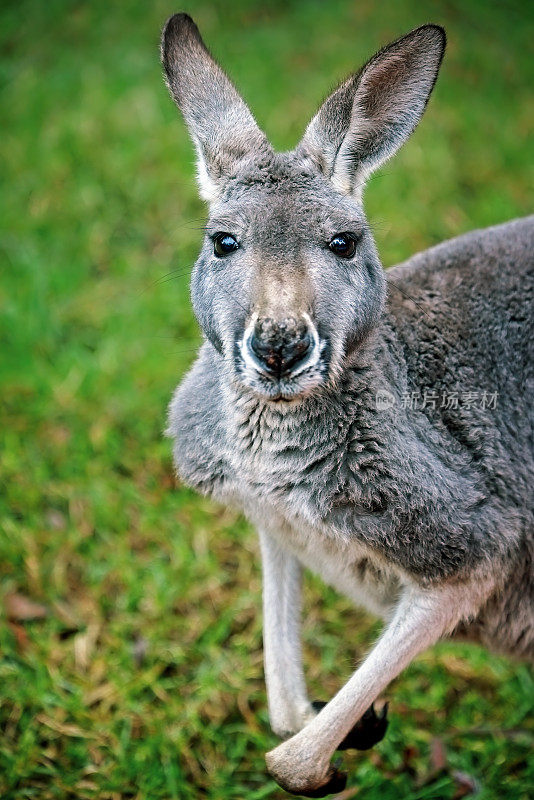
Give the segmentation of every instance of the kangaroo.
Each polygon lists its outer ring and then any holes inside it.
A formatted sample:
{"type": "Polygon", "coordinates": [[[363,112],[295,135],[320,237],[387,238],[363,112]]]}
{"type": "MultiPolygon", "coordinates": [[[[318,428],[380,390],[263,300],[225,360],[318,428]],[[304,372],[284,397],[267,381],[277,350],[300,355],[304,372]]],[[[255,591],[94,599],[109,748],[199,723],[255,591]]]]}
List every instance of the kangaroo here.
{"type": "Polygon", "coordinates": [[[437,25],[424,25],[382,49],[326,99],[293,152],[275,153],[229,79],[210,56],[191,17],[178,13],[167,22],[162,37],[162,59],[168,87],[184,117],[197,151],[200,193],[210,206],[205,238],[192,277],[192,303],[205,338],[196,361],[171,400],[168,433],[173,439],[175,465],[183,482],[241,509],[259,530],[263,569],[264,655],[270,722],[283,741],[265,756],[269,773],[286,791],[316,798],[342,789],[347,777],[330,763],[338,746],[367,747],[382,738],[388,720],[371,703],[415,657],[443,636],[463,637],[524,659],[534,660],[533,367],[534,216],[465,235],[439,245],[384,273],[361,202],[364,181],[408,139],[422,115],[435,82],[445,48],[445,32],[437,25]],[[305,567],[385,621],[384,632],[344,687],[327,703],[311,703],[306,692],[299,637],[301,567],[305,567]]]}

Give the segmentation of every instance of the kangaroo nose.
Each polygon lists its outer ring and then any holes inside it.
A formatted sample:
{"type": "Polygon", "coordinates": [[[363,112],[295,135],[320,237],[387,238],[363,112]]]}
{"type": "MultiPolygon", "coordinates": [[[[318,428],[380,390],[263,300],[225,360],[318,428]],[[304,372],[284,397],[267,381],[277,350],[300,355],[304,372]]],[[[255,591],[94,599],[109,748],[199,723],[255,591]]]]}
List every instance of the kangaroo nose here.
{"type": "Polygon", "coordinates": [[[267,372],[278,377],[288,372],[300,362],[309,350],[312,339],[306,322],[291,317],[277,322],[271,318],[265,317],[257,320],[250,342],[250,346],[255,355],[263,364],[267,372]]]}

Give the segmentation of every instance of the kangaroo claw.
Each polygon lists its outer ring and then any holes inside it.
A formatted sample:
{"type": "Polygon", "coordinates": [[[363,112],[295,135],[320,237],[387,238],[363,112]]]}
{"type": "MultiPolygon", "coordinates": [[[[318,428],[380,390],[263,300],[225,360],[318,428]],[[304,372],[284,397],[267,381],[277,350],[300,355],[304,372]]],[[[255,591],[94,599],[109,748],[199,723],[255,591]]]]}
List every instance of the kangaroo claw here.
{"type": "MultiPolygon", "coordinates": [[[[388,724],[387,714],[388,704],[386,703],[380,713],[377,715],[373,704],[368,708],[361,718],[347,735],[343,741],[339,744],[337,749],[342,751],[347,749],[368,750],[384,738],[388,724]]],[[[320,701],[315,701],[311,704],[318,713],[327,703],[320,701]]]]}

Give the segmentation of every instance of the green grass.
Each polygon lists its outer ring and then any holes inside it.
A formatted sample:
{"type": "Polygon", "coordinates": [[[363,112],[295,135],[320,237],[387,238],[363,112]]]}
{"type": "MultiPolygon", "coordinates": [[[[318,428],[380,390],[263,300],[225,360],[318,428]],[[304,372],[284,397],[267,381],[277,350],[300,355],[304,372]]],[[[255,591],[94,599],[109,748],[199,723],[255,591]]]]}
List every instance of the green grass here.
{"type": "MultiPolygon", "coordinates": [[[[4,2],[0,11],[2,151],[0,327],[2,430],[0,521],[0,796],[5,800],[64,798],[257,800],[285,796],[265,774],[263,753],[276,743],[268,727],[261,660],[260,573],[256,537],[242,519],[174,483],[168,443],[162,436],[170,392],[192,360],[200,338],[188,300],[188,274],[198,248],[205,211],[195,192],[192,148],[161,81],[157,49],[161,23],[175,8],[166,1],[78,2],[4,2]],[[47,606],[46,618],[32,621],[10,620],[3,600],[17,591],[47,606]]],[[[529,212],[534,181],[532,157],[533,13],[527,2],[395,2],[294,0],[185,3],[278,148],[293,146],[324,93],[381,45],[426,20],[444,23],[450,42],[444,68],[424,122],[400,155],[368,187],[367,206],[385,265],[450,236],[529,212]]],[[[528,799],[534,785],[531,714],[534,685],[529,670],[471,647],[442,644],[419,659],[391,686],[391,732],[374,751],[345,758],[358,796],[380,800],[460,797],[455,770],[476,777],[482,798],[528,799]],[[447,746],[448,766],[434,777],[430,773],[430,749],[436,737],[447,746]]],[[[304,634],[311,696],[327,699],[345,680],[378,631],[377,624],[311,577],[307,582],[304,634]]]]}

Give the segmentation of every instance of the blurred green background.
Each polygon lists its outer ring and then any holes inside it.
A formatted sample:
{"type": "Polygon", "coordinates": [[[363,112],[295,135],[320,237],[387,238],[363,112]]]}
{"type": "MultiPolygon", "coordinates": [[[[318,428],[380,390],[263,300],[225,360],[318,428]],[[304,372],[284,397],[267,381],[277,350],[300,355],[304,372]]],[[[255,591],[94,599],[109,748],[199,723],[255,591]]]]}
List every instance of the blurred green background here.
{"type": "MultiPolygon", "coordinates": [[[[162,22],[177,8],[167,2],[3,1],[1,9],[1,112],[0,306],[2,437],[0,519],[0,797],[4,798],[140,798],[284,798],[264,772],[263,752],[276,743],[268,727],[262,669],[259,560],[256,537],[242,519],[175,484],[164,428],[166,406],[175,384],[191,362],[200,339],[188,299],[189,272],[199,246],[205,211],[195,191],[192,147],[161,80],[157,43],[162,22]]],[[[324,93],[382,45],[427,20],[445,24],[450,39],[444,66],[424,121],[403,152],[368,184],[367,207],[385,266],[448,237],[530,212],[534,177],[532,151],[534,6],[526,2],[398,2],[286,0],[184,3],[277,147],[293,147],[324,93]]],[[[528,669],[470,647],[443,644],[422,656],[390,687],[391,721],[388,738],[372,752],[346,756],[351,788],[343,798],[461,798],[476,784],[481,798],[528,798],[534,786],[532,711],[534,684],[528,669]]],[[[380,630],[376,623],[310,577],[306,587],[304,638],[311,697],[328,698],[340,686],[380,630]]]]}

